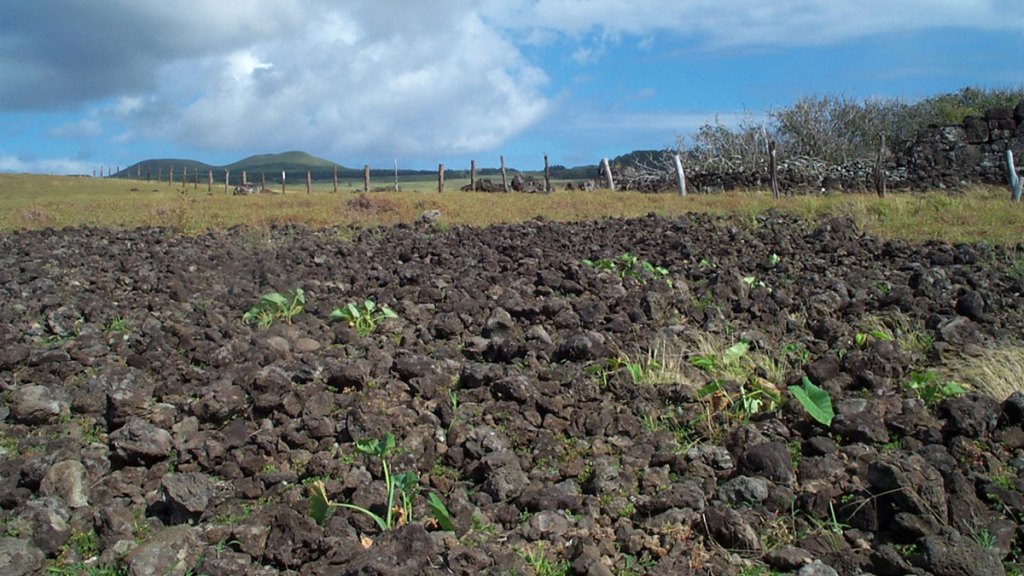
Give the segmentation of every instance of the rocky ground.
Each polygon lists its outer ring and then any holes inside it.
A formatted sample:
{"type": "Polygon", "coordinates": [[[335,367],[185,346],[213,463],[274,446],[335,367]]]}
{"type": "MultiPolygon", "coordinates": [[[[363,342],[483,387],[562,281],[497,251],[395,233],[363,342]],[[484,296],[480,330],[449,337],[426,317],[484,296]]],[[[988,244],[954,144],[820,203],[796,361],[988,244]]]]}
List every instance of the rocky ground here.
{"type": "Polygon", "coordinates": [[[365,230],[239,229],[187,238],[161,229],[118,231],[86,229],[6,234],[0,243],[0,574],[447,574],[968,575],[1020,574],[1024,532],[1024,393],[997,399],[947,384],[942,367],[961,354],[976,354],[1022,334],[1022,284],[1006,271],[1007,250],[986,246],[915,245],[866,237],[848,220],[809,223],[776,214],[743,221],[694,216],[565,224],[536,222],[479,229],[439,226],[365,230]],[[820,424],[786,388],[805,379],[827,391],[836,415],[829,425],[820,424]],[[264,327],[242,318],[269,291],[289,295],[302,288],[305,305],[267,310],[264,327]],[[311,493],[334,502],[359,505],[382,517],[335,505],[311,515],[311,493]],[[360,327],[330,314],[355,303],[360,327]],[[366,315],[366,299],[394,311],[395,318],[366,315]],[[397,487],[396,509],[387,512],[387,479],[397,487]]]}

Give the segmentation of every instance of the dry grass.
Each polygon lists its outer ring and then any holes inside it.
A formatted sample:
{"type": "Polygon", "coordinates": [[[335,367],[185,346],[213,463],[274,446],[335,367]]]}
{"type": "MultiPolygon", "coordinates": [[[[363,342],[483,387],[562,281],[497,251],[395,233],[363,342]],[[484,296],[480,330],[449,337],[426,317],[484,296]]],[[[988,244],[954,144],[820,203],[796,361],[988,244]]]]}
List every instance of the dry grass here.
{"type": "Polygon", "coordinates": [[[457,191],[464,181],[447,181],[445,194],[436,194],[436,181],[424,180],[402,183],[403,192],[370,192],[377,209],[349,205],[357,190],[348,182],[334,195],[331,184],[316,184],[307,196],[304,184],[290,186],[287,194],[236,197],[224,194],[223,185],[215,185],[209,193],[205,184],[181,186],[140,181],[51,176],[0,174],[0,231],[75,226],[126,228],[145,226],[173,226],[188,233],[241,225],[259,227],[282,223],[299,223],[315,227],[336,225],[362,227],[410,222],[425,210],[440,209],[447,224],[485,225],[528,220],[539,216],[556,221],[641,216],[649,213],[670,216],[691,212],[733,215],[747,221],[771,208],[814,219],[846,215],[854,218],[862,228],[885,238],[958,242],[988,241],[995,244],[1014,245],[1024,240],[1024,207],[1010,204],[1004,188],[976,187],[954,194],[944,192],[892,194],[883,199],[864,194],[786,197],[776,201],[765,191],[749,191],[704,195],[692,194],[684,199],[674,194],[642,194],[601,190],[593,192],[557,192],[547,195],[525,194],[489,194],[457,191]]]}
{"type": "Polygon", "coordinates": [[[1000,401],[1004,400],[1015,392],[1024,392],[1024,345],[1008,343],[986,348],[976,356],[964,356],[946,363],[943,369],[950,379],[967,384],[979,392],[986,394],[1000,401]]]}

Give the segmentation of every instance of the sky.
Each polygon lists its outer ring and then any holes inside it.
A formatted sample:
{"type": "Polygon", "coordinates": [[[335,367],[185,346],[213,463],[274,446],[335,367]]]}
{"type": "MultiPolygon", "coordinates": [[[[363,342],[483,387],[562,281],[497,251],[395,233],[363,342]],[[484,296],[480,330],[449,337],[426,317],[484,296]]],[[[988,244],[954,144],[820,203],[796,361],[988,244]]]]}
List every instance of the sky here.
{"type": "Polygon", "coordinates": [[[545,153],[553,164],[578,167],[639,149],[666,149],[707,122],[734,125],[746,115],[762,116],[804,97],[895,98],[909,102],[965,88],[1020,88],[1024,82],[1024,1],[1011,0],[234,0],[0,0],[0,172],[88,174],[153,158],[187,158],[221,166],[255,154],[301,150],[348,167],[413,168],[497,166],[502,154],[510,167],[529,170],[542,168],[545,153]]]}

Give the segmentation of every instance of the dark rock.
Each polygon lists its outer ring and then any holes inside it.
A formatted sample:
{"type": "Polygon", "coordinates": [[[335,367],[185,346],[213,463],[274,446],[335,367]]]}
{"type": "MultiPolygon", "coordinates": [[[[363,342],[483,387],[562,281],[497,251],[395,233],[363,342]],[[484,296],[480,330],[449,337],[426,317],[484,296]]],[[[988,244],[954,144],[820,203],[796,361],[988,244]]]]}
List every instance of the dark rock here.
{"type": "Polygon", "coordinates": [[[213,480],[205,474],[199,473],[181,473],[165,475],[161,481],[164,503],[168,511],[169,520],[171,524],[179,524],[198,521],[206,510],[215,494],[216,489],[213,480]]]}
{"type": "Polygon", "coordinates": [[[760,550],[762,546],[758,533],[751,524],[741,513],[736,510],[719,505],[715,505],[706,509],[704,517],[704,523],[709,535],[719,544],[729,549],[746,550],[760,550]]]}
{"type": "Polygon", "coordinates": [[[397,529],[386,532],[379,536],[373,545],[342,567],[342,574],[385,576],[408,576],[414,574],[431,575],[444,573],[439,567],[444,565],[439,557],[440,549],[428,532],[420,524],[408,524],[397,529]]]}
{"type": "Polygon", "coordinates": [[[149,465],[166,458],[170,453],[172,445],[172,438],[169,432],[137,417],[132,417],[124,426],[116,430],[109,435],[109,441],[114,455],[123,462],[129,465],[149,465]]]}
{"type": "Polygon", "coordinates": [[[944,399],[940,407],[940,417],[946,419],[945,433],[949,436],[965,436],[971,438],[979,438],[986,437],[996,429],[1000,412],[1000,406],[998,402],[989,396],[974,394],[944,399]]]}
{"type": "Polygon", "coordinates": [[[953,534],[943,536],[936,535],[923,538],[919,544],[920,554],[912,560],[915,565],[937,576],[973,576],[982,574],[994,576],[1005,575],[1005,570],[1000,560],[991,553],[986,551],[971,539],[953,534]]]}
{"type": "Polygon", "coordinates": [[[68,405],[57,398],[48,387],[38,385],[30,385],[17,388],[13,391],[10,403],[10,415],[17,422],[29,425],[37,425],[55,422],[62,414],[68,411],[68,405]]]}
{"type": "Polygon", "coordinates": [[[43,573],[43,565],[46,557],[43,551],[23,539],[8,537],[1,537],[0,542],[0,568],[5,576],[30,576],[43,573]]]}
{"type": "Polygon", "coordinates": [[[192,573],[199,562],[203,548],[199,528],[187,526],[173,526],[152,534],[135,548],[124,558],[123,565],[128,576],[150,576],[154,575],[183,576],[192,573]]]}
{"type": "Polygon", "coordinates": [[[751,476],[761,476],[776,483],[787,484],[795,483],[796,477],[793,469],[792,456],[787,445],[779,442],[771,442],[748,448],[741,453],[738,463],[738,468],[741,473],[751,476]]]}

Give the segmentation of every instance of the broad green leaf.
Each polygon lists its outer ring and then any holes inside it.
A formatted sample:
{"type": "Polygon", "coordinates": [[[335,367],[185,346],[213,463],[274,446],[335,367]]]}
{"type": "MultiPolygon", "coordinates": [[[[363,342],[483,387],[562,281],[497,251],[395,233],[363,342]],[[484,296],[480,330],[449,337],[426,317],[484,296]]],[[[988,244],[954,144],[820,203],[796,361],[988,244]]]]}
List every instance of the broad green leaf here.
{"type": "Polygon", "coordinates": [[[400,492],[408,493],[419,484],[419,479],[417,473],[410,471],[406,471],[393,477],[393,483],[400,492]]]}
{"type": "Polygon", "coordinates": [[[789,386],[788,389],[793,396],[797,399],[812,418],[825,426],[829,426],[834,417],[834,412],[830,395],[827,391],[814,384],[805,376],[802,381],[802,386],[789,386]]]}
{"type": "Polygon", "coordinates": [[[750,344],[744,341],[740,341],[730,347],[723,352],[722,357],[723,363],[727,365],[734,364],[748,352],[750,344]]]}
{"type": "Polygon", "coordinates": [[[364,307],[367,312],[372,312],[377,308],[376,303],[372,300],[368,299],[364,301],[364,307]]]}
{"type": "Polygon", "coordinates": [[[431,511],[432,515],[442,530],[455,532],[456,528],[451,518],[450,514],[442,500],[434,492],[429,492],[427,496],[427,503],[428,507],[431,511]]]}
{"type": "Polygon", "coordinates": [[[286,297],[279,293],[274,292],[265,294],[261,299],[261,303],[276,306],[282,308],[288,306],[288,301],[286,297]]]}
{"type": "Polygon", "coordinates": [[[322,481],[316,479],[309,487],[309,512],[310,516],[317,524],[322,526],[326,520],[331,507],[331,503],[327,497],[325,487],[322,481]]]}

